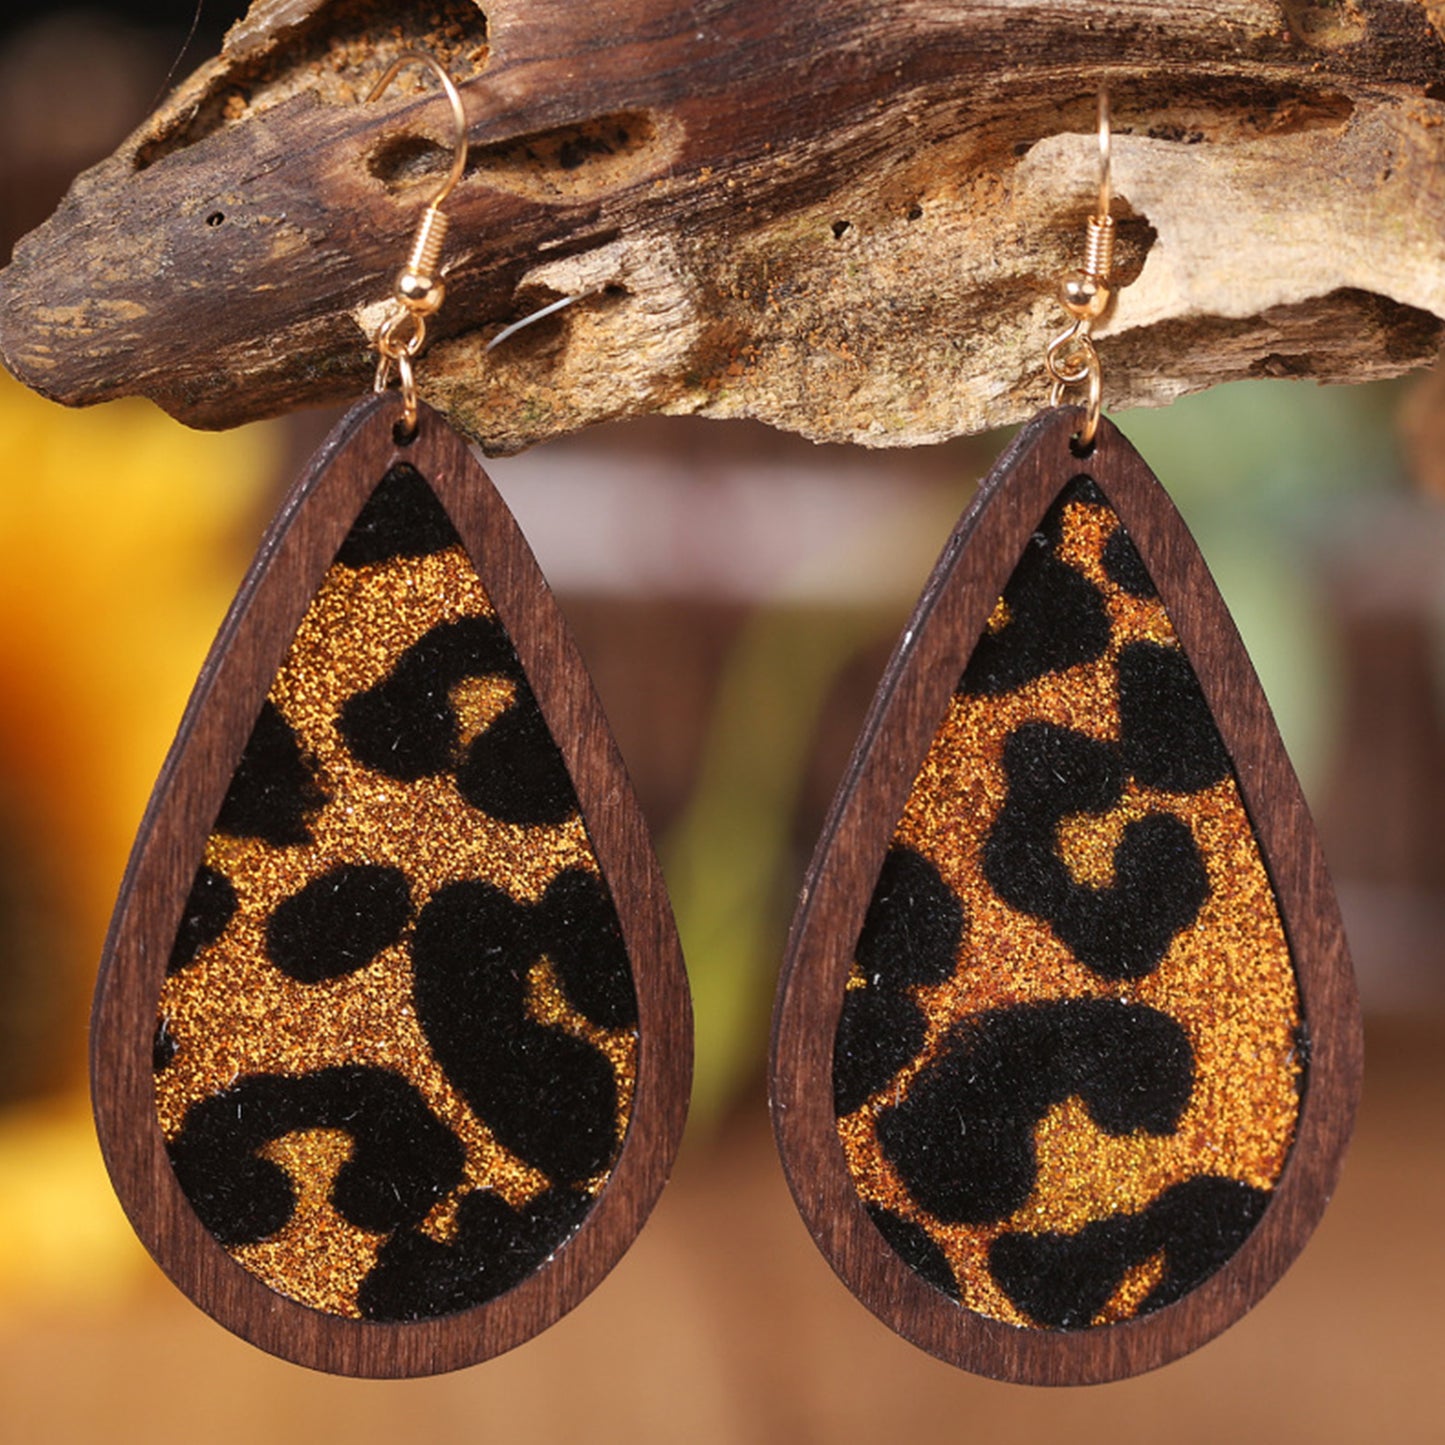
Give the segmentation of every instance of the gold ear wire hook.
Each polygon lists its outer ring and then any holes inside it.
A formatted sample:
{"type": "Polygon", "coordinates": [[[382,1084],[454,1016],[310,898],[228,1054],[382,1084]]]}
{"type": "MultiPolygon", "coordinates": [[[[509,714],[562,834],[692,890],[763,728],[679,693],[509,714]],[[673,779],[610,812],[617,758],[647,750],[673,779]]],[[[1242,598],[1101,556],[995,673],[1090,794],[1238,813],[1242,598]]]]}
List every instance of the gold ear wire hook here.
{"type": "Polygon", "coordinates": [[[1096,435],[1102,404],[1102,379],[1099,359],[1091,336],[1092,326],[1108,307],[1112,294],[1110,284],[1115,233],[1112,205],[1112,127],[1108,89],[1101,87],[1098,98],[1098,133],[1100,164],[1097,213],[1088,216],[1083,267],[1067,272],[1060,280],[1060,299],[1075,322],[1049,345],[1045,363],[1052,382],[1051,404],[1059,405],[1070,388],[1084,387],[1084,419],[1077,440],[1080,447],[1090,447],[1096,435]]]}
{"type": "Polygon", "coordinates": [[[428,209],[437,209],[450,195],[464,175],[468,152],[468,130],[465,112],[458,89],[449,74],[433,56],[419,51],[406,51],[399,56],[376,83],[366,98],[368,103],[373,102],[381,97],[402,69],[410,63],[419,63],[430,69],[437,78],[447,96],[455,123],[454,150],[453,162],[449,174],[429,203],[428,209]]]}
{"type": "Polygon", "coordinates": [[[1098,98],[1098,135],[1100,158],[1100,174],[1097,211],[1087,219],[1086,250],[1083,273],[1102,290],[1104,298],[1094,316],[1107,307],[1116,225],[1112,216],[1112,132],[1110,100],[1107,88],[1101,87],[1098,98]]]}
{"type": "Polygon", "coordinates": [[[1098,132],[1100,156],[1100,178],[1096,216],[1109,218],[1112,206],[1112,129],[1110,100],[1107,87],[1101,87],[1098,97],[1098,132]]]}
{"type": "Polygon", "coordinates": [[[446,293],[438,268],[449,221],[440,208],[464,175],[468,152],[467,120],[459,92],[450,75],[435,58],[421,51],[406,51],[395,59],[367,96],[368,103],[380,98],[403,67],[416,62],[432,70],[447,96],[455,124],[453,163],[449,172],[425,208],[413,238],[406,263],[397,275],[393,294],[397,306],[379,328],[374,343],[379,355],[375,391],[386,390],[394,367],[401,378],[404,429],[409,432],[415,428],[418,413],[415,380],[411,362],[425,342],[426,318],[438,312],[446,293]]]}

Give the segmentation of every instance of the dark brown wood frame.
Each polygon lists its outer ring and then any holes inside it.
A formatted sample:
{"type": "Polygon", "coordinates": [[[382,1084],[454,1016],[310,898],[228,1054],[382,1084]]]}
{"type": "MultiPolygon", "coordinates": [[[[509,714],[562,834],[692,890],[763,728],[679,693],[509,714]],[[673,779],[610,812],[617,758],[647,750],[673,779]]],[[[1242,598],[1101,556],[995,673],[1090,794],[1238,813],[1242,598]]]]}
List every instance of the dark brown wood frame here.
{"type": "Polygon", "coordinates": [[[1348,1140],[1360,1083],[1362,1044],[1357,998],[1338,907],[1309,814],[1263,693],[1227,609],[1183,520],[1133,447],[1105,420],[1086,462],[1070,449],[1080,416],[1071,409],[1045,413],[1023,429],[998,463],[948,542],[884,676],[810,867],[791,934],[774,1017],[770,1089],[775,1133],[793,1195],[818,1245],[845,1283],[884,1323],[941,1359],[998,1379],[1040,1384],[1080,1384],[1111,1380],[1159,1366],[1199,1346],[1243,1314],[1277,1280],[1302,1247],[1330,1198],[1348,1140]],[[1067,479],[1085,471],[1096,480],[1137,545],[1197,674],[1234,766],[1285,923],[1311,1043],[1307,1084],[1291,1152],[1264,1218],[1229,1262],[1188,1296],[1143,1318],[1072,1332],[1016,1328],[968,1311],[925,1282],[888,1246],[865,1212],[845,1163],[832,1107],[833,1046],[853,950],[893,831],[964,666],[1031,534],[1067,479]]]}
{"type": "Polygon", "coordinates": [[[106,945],[92,1021],[92,1090],[100,1144],[120,1199],[146,1247],[182,1290],[223,1325],[269,1352],[315,1368],[352,1375],[401,1376],[436,1373],[485,1360],[531,1337],[577,1304],[617,1261],[641,1228],[669,1174],[684,1124],[691,1072],[691,1011],[681,954],[664,884],[624,768],[582,660],[521,532],[463,441],[438,415],[423,406],[417,436],[407,445],[394,440],[400,400],[394,394],[363,400],[339,423],[283,504],[207,659],[150,803],[132,854],[106,945]],[[221,802],[268,689],[335,553],[376,483],[394,461],[411,461],[428,478],[456,526],[517,652],[572,778],[595,854],[615,900],[634,974],[641,1019],[636,1091],[625,1141],[608,1183],[576,1234],[531,1277],[491,1303],[420,1323],[373,1323],[325,1315],[277,1294],[233,1260],[194,1214],[170,1167],[156,1111],[151,1055],[158,995],[185,901],[221,802]]]}

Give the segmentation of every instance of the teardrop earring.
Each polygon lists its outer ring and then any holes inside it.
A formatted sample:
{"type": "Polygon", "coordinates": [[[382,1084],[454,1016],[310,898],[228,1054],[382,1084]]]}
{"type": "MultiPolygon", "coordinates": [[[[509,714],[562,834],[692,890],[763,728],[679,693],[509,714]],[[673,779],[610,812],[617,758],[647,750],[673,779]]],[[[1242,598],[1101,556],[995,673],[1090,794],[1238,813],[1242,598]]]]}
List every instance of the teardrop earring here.
{"type": "Polygon", "coordinates": [[[458,90],[432,57],[408,52],[380,80],[373,101],[405,62],[427,65],[443,85],[457,126],[453,169],[425,213],[378,337],[377,391],[340,422],[280,509],[201,674],[133,850],[106,947],[93,1015],[92,1074],[98,1136],[118,1194],[145,1245],[182,1289],[227,1327],[269,1351],[315,1368],[376,1377],[435,1373],[488,1358],[532,1336],[580,1301],[631,1244],[664,1184],[682,1132],[691,1067],[691,1017],[676,931],[642,818],[583,664],[516,524],[461,438],[417,399],[413,363],[441,299],[442,204],[465,171],[467,126],[458,90]]]}
{"type": "Polygon", "coordinates": [[[1091,328],[1108,304],[1112,235],[1107,101],[1100,97],[1101,186],[1084,268],[1063,282],[1072,325],[1048,350],[1053,406],[1019,432],[953,533],[887,669],[809,872],[792,930],[774,1017],[771,1088],[775,1133],[795,1199],[819,1246],[850,1289],[894,1330],[947,1361],[1000,1379],[1085,1384],[1142,1372],[1196,1348],[1251,1307],[1301,1249],[1331,1194],[1350,1132],[1362,1061],[1357,1001],[1336,902],[1297,782],[1236,630],[1185,525],[1139,455],[1100,413],[1101,376],[1091,328]]]}

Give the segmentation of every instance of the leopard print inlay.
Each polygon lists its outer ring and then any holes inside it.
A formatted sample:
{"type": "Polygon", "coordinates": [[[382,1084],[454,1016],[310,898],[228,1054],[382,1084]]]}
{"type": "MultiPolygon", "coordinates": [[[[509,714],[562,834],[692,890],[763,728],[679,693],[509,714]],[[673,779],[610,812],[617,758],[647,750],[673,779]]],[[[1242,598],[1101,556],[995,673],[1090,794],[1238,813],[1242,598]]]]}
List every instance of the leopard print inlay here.
{"type": "Polygon", "coordinates": [[[1298,989],[1277,903],[1230,764],[1196,679],[1136,550],[1093,482],[1076,477],[1051,508],[993,613],[908,798],[858,943],[834,1050],[835,1107],[848,1168],[879,1232],[913,1269],[970,1310],[1020,1327],[1081,1329],[1144,1314],[1184,1296],[1233,1255],[1263,1212],[1292,1144],[1306,1068],[1298,989]]]}
{"type": "Polygon", "coordinates": [[[564,766],[512,646],[454,529],[422,476],[401,464],[383,478],[327,573],[275,680],[204,852],[159,998],[155,1054],[156,1108],[178,1179],[203,1222],[239,1263],[281,1294],[329,1314],[376,1319],[421,1319],[467,1308],[497,1296],[537,1268],[577,1227],[609,1176],[629,1120],[638,1049],[636,995],[618,921],[564,766]]]}

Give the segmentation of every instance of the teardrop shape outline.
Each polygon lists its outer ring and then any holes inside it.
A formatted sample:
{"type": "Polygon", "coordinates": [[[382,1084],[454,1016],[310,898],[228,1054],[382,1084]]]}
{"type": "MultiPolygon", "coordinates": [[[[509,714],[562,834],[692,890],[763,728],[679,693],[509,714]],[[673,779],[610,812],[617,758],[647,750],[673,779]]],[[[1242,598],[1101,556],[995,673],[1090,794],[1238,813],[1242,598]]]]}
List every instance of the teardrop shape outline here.
{"type": "Polygon", "coordinates": [[[619,1260],[644,1223],[669,1175],[685,1123],[692,1068],[691,1007],[681,951],[664,883],[623,763],[571,633],[511,513],[459,434],[425,405],[414,440],[398,445],[399,400],[392,394],[366,398],[341,419],[281,504],[202,669],[137,834],[105,945],[92,1013],[91,1084],[97,1134],[116,1192],[142,1243],[181,1290],[225,1327],[272,1354],[331,1373],[388,1378],[435,1374],[480,1362],[522,1343],[575,1307],[619,1260]],[[575,1233],[532,1275],[493,1301],[457,1313],[395,1324],[327,1315],[277,1293],[233,1259],[195,1215],[170,1165],[156,1110],[151,1054],[157,1003],[168,957],[197,866],[263,701],[342,542],[380,479],[398,461],[421,471],[452,521],[517,654],[568,770],[595,857],[613,895],[632,969],[639,1010],[637,1076],[629,1124],[607,1182],[575,1233]]]}
{"type": "Polygon", "coordinates": [[[1197,1348],[1243,1315],[1284,1274],[1321,1217],[1342,1167],[1359,1093],[1363,1051],[1359,1005],[1338,906],[1309,812],[1249,657],[1194,540],[1164,489],[1131,444],[1104,418],[1087,461],[1071,451],[1081,412],[1065,408],[1044,412],[1021,430],[993,468],[946,544],[884,674],[814,852],[792,924],[774,1010],[770,1065],[770,1104],[777,1147],[797,1206],[825,1258],[857,1298],[896,1332],[942,1360],[995,1379],[1034,1384],[1099,1383],[1145,1372],[1197,1348]],[[853,951],[892,836],[957,683],[1031,536],[1068,480],[1083,473],[1094,479],[1142,556],[1223,739],[1284,922],[1310,1042],[1309,1068],[1293,1145],[1263,1217],[1230,1260],[1188,1295],[1143,1317],[1077,1331],[1021,1328],[971,1312],[926,1282],[888,1245],[865,1211],[845,1161],[833,1112],[833,1048],[853,951]]]}

